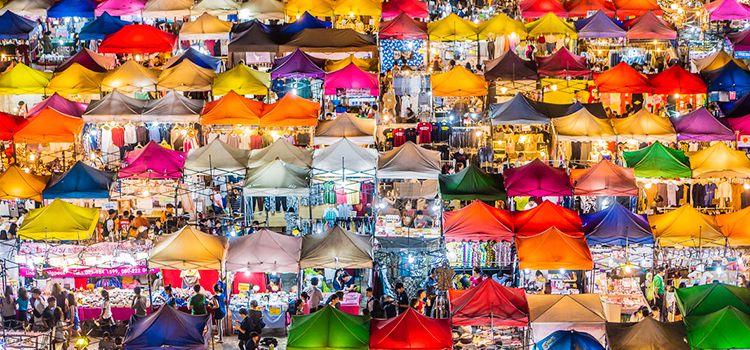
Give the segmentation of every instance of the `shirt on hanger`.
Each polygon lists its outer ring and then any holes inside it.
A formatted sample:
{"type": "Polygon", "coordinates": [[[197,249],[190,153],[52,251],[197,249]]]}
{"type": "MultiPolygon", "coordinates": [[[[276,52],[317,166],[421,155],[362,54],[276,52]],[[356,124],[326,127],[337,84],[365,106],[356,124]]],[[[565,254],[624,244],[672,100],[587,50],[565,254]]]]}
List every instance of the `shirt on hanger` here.
{"type": "Polygon", "coordinates": [[[417,124],[418,138],[419,143],[432,143],[432,124],[427,122],[421,122],[417,124]]]}

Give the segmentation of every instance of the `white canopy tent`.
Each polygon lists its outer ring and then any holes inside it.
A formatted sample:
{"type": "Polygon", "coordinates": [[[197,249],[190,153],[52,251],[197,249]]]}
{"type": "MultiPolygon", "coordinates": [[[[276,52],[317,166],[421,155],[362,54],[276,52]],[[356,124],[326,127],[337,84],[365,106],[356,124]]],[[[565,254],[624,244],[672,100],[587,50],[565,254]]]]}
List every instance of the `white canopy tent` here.
{"type": "Polygon", "coordinates": [[[325,148],[315,150],[312,164],[313,170],[313,177],[319,179],[341,179],[364,178],[374,178],[378,159],[378,152],[374,149],[361,147],[345,137],[325,148]]]}
{"type": "Polygon", "coordinates": [[[351,114],[341,114],[332,120],[320,122],[316,129],[314,140],[314,144],[319,145],[324,145],[331,144],[345,137],[357,144],[373,144],[375,141],[374,137],[375,131],[375,119],[369,119],[359,118],[351,114]]]}
{"type": "Polygon", "coordinates": [[[231,146],[217,138],[205,146],[199,148],[188,155],[185,164],[185,176],[204,174],[229,175],[243,176],[246,170],[245,166],[250,152],[246,150],[241,149],[231,146]]]}
{"type": "Polygon", "coordinates": [[[380,154],[378,161],[377,177],[383,179],[437,179],[441,172],[440,163],[440,152],[425,149],[411,142],[407,142],[401,146],[380,154]]]}

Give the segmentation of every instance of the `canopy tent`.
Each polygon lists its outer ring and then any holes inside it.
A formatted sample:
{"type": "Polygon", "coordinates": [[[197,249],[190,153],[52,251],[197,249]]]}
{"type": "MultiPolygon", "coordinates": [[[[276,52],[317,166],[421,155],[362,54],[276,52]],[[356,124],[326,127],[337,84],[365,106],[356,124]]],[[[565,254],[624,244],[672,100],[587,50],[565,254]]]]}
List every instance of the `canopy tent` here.
{"type": "Polygon", "coordinates": [[[553,13],[547,13],[546,15],[526,25],[529,37],[538,37],[544,35],[556,34],[568,36],[574,38],[577,36],[575,28],[572,24],[565,21],[553,13]]]}
{"type": "Polygon", "coordinates": [[[451,321],[454,326],[480,326],[503,327],[524,327],[528,325],[529,319],[529,308],[524,290],[520,288],[509,288],[502,285],[491,278],[487,278],[475,287],[467,290],[458,290],[452,289],[448,291],[451,313],[451,321]]]}
{"type": "Polygon", "coordinates": [[[165,69],[160,72],[157,82],[157,89],[162,90],[166,89],[171,90],[184,92],[185,91],[210,91],[213,80],[216,76],[215,70],[201,67],[189,60],[183,60],[182,62],[171,67],[165,69]]]}
{"type": "Polygon", "coordinates": [[[253,69],[246,65],[242,64],[236,66],[231,69],[220,74],[214,79],[213,90],[213,95],[225,95],[232,91],[241,95],[267,95],[270,84],[270,74],[253,69]]]}
{"type": "Polygon", "coordinates": [[[443,231],[446,242],[461,241],[512,241],[514,234],[512,218],[510,212],[490,206],[479,200],[475,200],[470,204],[460,209],[443,213],[443,231]]]}
{"type": "MultiPolygon", "coordinates": [[[[80,40],[103,40],[107,36],[112,34],[122,29],[125,25],[132,24],[132,22],[125,21],[111,15],[107,12],[103,12],[102,14],[98,15],[96,19],[85,24],[81,29],[79,33],[80,40]]],[[[78,53],[87,51],[89,50],[85,48],[78,53]]],[[[114,67],[114,61],[112,65],[114,67]]]]}
{"type": "Polygon", "coordinates": [[[309,13],[305,11],[305,12],[298,16],[294,22],[286,24],[281,28],[280,33],[287,39],[291,37],[295,34],[299,33],[306,29],[325,28],[331,28],[332,24],[329,22],[323,21],[318,19],[314,16],[309,13]]]}
{"type": "Polygon", "coordinates": [[[675,118],[671,118],[671,121],[677,134],[677,140],[682,141],[734,141],[736,137],[735,133],[723,123],[713,116],[704,106],[698,109],[681,116],[675,118]]]}
{"type": "Polygon", "coordinates": [[[86,104],[69,100],[56,93],[54,94],[35,105],[28,111],[27,118],[35,116],[48,107],[56,110],[64,114],[79,117],[82,115],[87,108],[86,104]]]}
{"type": "Polygon", "coordinates": [[[680,66],[676,64],[650,78],[650,83],[653,88],[653,93],[670,95],[677,94],[705,94],[707,91],[707,87],[699,75],[689,72],[680,66]]]}
{"type": "Polygon", "coordinates": [[[492,201],[499,200],[504,201],[507,197],[503,185],[502,176],[498,174],[489,174],[484,172],[472,164],[459,172],[454,174],[439,174],[439,187],[442,200],[479,200],[492,201]]]}
{"type": "Polygon", "coordinates": [[[53,1],[49,0],[11,0],[4,5],[0,11],[1,12],[9,11],[21,16],[24,16],[32,18],[46,17],[47,11],[52,5],[53,1]]]}
{"type": "Polygon", "coordinates": [[[381,0],[339,0],[334,2],[333,7],[333,12],[334,16],[368,16],[377,19],[381,17],[381,0]]]}
{"type": "Polygon", "coordinates": [[[211,318],[209,314],[201,315],[191,315],[178,310],[171,306],[166,305],[161,307],[155,312],[147,316],[134,316],[126,332],[123,344],[123,349],[131,350],[165,348],[188,349],[199,349],[208,346],[210,334],[204,336],[204,330],[211,318]]]}
{"type": "Polygon", "coordinates": [[[735,91],[738,97],[750,92],[750,73],[734,62],[735,61],[730,61],[722,67],[714,70],[701,71],[703,77],[708,83],[708,91],[735,91]]]}
{"type": "Polygon", "coordinates": [[[161,179],[176,179],[182,177],[182,172],[186,157],[184,152],[167,149],[152,140],[144,147],[127,153],[124,162],[125,163],[118,173],[118,178],[161,179]]]}
{"type": "Polygon", "coordinates": [[[250,152],[245,150],[234,147],[216,138],[208,144],[190,153],[185,162],[185,176],[214,173],[223,175],[226,174],[233,174],[237,176],[244,175],[246,163],[250,152]]]}
{"type": "Polygon", "coordinates": [[[454,13],[452,13],[440,20],[429,22],[428,27],[429,40],[434,41],[471,41],[480,40],[480,36],[478,33],[478,29],[474,23],[469,20],[460,17],[454,13]]]}
{"type": "Polygon", "coordinates": [[[370,236],[360,235],[347,231],[337,225],[329,229],[322,235],[316,234],[304,236],[302,240],[302,247],[300,259],[300,268],[342,268],[346,269],[359,268],[372,268],[372,244],[370,236]]]}
{"type": "Polygon", "coordinates": [[[710,284],[695,286],[687,288],[680,288],[676,289],[676,303],[680,311],[685,317],[696,316],[704,316],[720,310],[728,306],[733,307],[744,313],[750,313],[750,290],[742,287],[719,283],[710,283],[710,284]]]}
{"type": "Polygon", "coordinates": [[[93,0],[60,0],[47,9],[46,14],[47,18],[70,18],[74,17],[85,18],[91,18],[95,17],[94,11],[98,4],[93,0]]]}
{"type": "Polygon", "coordinates": [[[151,91],[155,90],[158,83],[158,79],[159,71],[145,67],[134,60],[127,60],[124,64],[111,71],[102,79],[101,90],[105,91],[120,90],[126,92],[145,91],[151,91]]]}
{"type": "Polygon", "coordinates": [[[676,133],[669,118],[659,116],[650,112],[645,108],[641,108],[639,111],[624,118],[618,118],[612,119],[613,128],[619,139],[628,139],[643,142],[650,142],[657,140],[664,142],[674,142],[676,139],[676,133]]]}
{"type": "Polygon", "coordinates": [[[619,166],[606,159],[602,159],[600,162],[587,169],[571,169],[570,174],[570,180],[574,189],[572,194],[582,196],[637,196],[639,191],[637,186],[633,169],[619,166]]]}
{"type": "Polygon", "coordinates": [[[534,348],[538,350],[606,350],[599,341],[590,334],[573,330],[559,330],[553,332],[543,339],[534,348]]]}
{"type": "Polygon", "coordinates": [[[626,246],[632,244],[654,244],[654,239],[648,221],[645,215],[634,213],[620,204],[616,202],[607,208],[597,212],[581,215],[585,235],[589,245],[599,244],[608,245],[619,245],[626,246]]]}
{"type": "Polygon", "coordinates": [[[366,316],[356,316],[345,313],[332,306],[328,305],[316,312],[306,315],[298,315],[292,316],[292,322],[288,330],[287,350],[296,350],[325,349],[330,350],[368,350],[370,339],[370,319],[366,316]]]}
{"type": "Polygon", "coordinates": [[[578,32],[578,37],[584,39],[607,38],[622,38],[626,37],[626,31],[618,25],[604,12],[600,10],[589,17],[576,21],[575,26],[578,32]]]}
{"type": "Polygon", "coordinates": [[[689,161],[683,151],[671,149],[657,141],[647,147],[634,151],[627,151],[622,154],[628,168],[634,168],[636,177],[655,178],[690,178],[692,174],[689,161]]]}
{"type": "Polygon", "coordinates": [[[723,113],[723,116],[729,118],[727,120],[731,121],[731,118],[738,118],[743,117],[750,114],[750,110],[747,109],[750,108],[750,95],[745,95],[738,99],[724,104],[719,102],[719,106],[720,106],[723,113]]]}
{"type": "Polygon", "coordinates": [[[315,150],[312,158],[313,177],[320,178],[338,178],[342,179],[361,178],[374,178],[376,173],[378,154],[376,149],[360,147],[354,142],[347,138],[342,138],[329,146],[315,150]]]}
{"type": "Polygon", "coordinates": [[[535,62],[522,60],[513,50],[509,50],[497,58],[486,62],[484,69],[484,78],[488,81],[502,80],[506,81],[529,80],[537,80],[538,76],[536,70],[535,62]]]}
{"type": "Polygon", "coordinates": [[[198,122],[198,117],[204,104],[204,100],[191,99],[175,91],[169,91],[165,96],[159,99],[147,101],[142,116],[143,119],[151,121],[157,121],[161,120],[166,121],[189,122],[198,122]]]}
{"type": "Polygon", "coordinates": [[[731,126],[731,129],[741,135],[746,135],[750,133],[750,115],[736,118],[725,118],[726,122],[731,126]]]}
{"type": "Polygon", "coordinates": [[[609,345],[614,349],[637,349],[666,350],[690,350],[690,346],[685,342],[686,332],[684,323],[680,321],[674,322],[661,322],[651,317],[646,317],[639,322],[623,323],[614,322],[606,324],[607,337],[609,345]]]}
{"type": "Polygon", "coordinates": [[[20,239],[37,240],[48,240],[63,241],[78,240],[78,241],[90,239],[99,221],[100,208],[86,208],[77,206],[66,202],[60,199],[56,199],[47,206],[30,210],[20,226],[17,233],[20,239]]]}
{"type": "Polygon", "coordinates": [[[732,306],[729,306],[712,313],[700,316],[694,316],[686,317],[684,322],[686,326],[688,342],[693,349],[745,349],[750,348],[750,337],[745,336],[750,332],[750,315],[732,306]]]}
{"type": "Polygon", "coordinates": [[[276,159],[255,168],[248,169],[245,177],[244,188],[245,194],[251,196],[269,196],[273,197],[278,196],[308,196],[310,183],[309,169],[288,163],[280,159],[276,159]]]}
{"type": "Polygon", "coordinates": [[[298,18],[302,15],[307,14],[311,16],[322,17],[333,17],[333,11],[334,1],[332,0],[309,1],[299,0],[289,0],[285,2],[285,10],[288,17],[291,18],[296,16],[298,18]]]}
{"type": "Polygon", "coordinates": [[[552,119],[553,130],[557,136],[558,140],[565,141],[580,141],[609,140],[614,139],[615,131],[608,119],[602,119],[595,116],[584,107],[566,116],[552,119]]]}
{"type": "Polygon", "coordinates": [[[284,78],[301,79],[323,79],[325,76],[325,71],[316,62],[319,60],[298,49],[294,51],[290,54],[281,58],[275,60],[271,72],[271,78],[274,79],[284,78]]]}
{"type": "Polygon", "coordinates": [[[544,16],[549,13],[552,13],[560,17],[568,17],[568,12],[560,1],[556,0],[543,0],[539,1],[533,0],[524,0],[519,3],[520,10],[522,17],[526,19],[533,18],[539,18],[544,16]]]}
{"type": "Polygon", "coordinates": [[[324,68],[326,72],[334,72],[342,69],[352,64],[354,64],[361,69],[365,71],[373,72],[378,71],[379,64],[378,59],[359,58],[353,54],[351,54],[343,59],[335,60],[325,60],[325,66],[324,68]]]}
{"type": "Polygon", "coordinates": [[[279,46],[278,44],[272,35],[271,29],[259,22],[255,21],[245,22],[251,24],[243,31],[233,33],[229,43],[228,50],[233,53],[243,54],[247,52],[267,52],[275,54],[278,50],[279,46]]]}
{"type": "Polygon", "coordinates": [[[323,145],[335,143],[342,138],[346,138],[357,144],[374,144],[375,123],[375,119],[369,119],[359,118],[352,114],[340,114],[334,119],[321,121],[316,129],[313,140],[316,145],[323,145]]]}
{"type": "Polygon", "coordinates": [[[84,122],[108,121],[113,119],[111,118],[128,119],[140,116],[145,110],[146,104],[146,100],[139,100],[125,95],[114,89],[113,92],[105,96],[100,100],[95,100],[91,102],[83,115],[84,122]]]}
{"type": "Polygon", "coordinates": [[[55,199],[59,198],[70,199],[77,198],[89,199],[93,198],[100,199],[108,199],[111,186],[114,180],[113,174],[102,171],[78,161],[74,166],[57,178],[52,180],[42,193],[43,199],[55,199]]]}
{"type": "Polygon", "coordinates": [[[482,76],[473,73],[462,66],[458,65],[447,72],[441,73],[433,73],[431,76],[432,92],[433,96],[483,96],[488,94],[487,83],[482,76]]]}
{"type": "Polygon", "coordinates": [[[386,179],[437,179],[441,173],[440,160],[440,152],[426,149],[408,141],[406,143],[389,151],[380,154],[378,161],[378,167],[377,174],[379,178],[386,179]]]}
{"type": "Polygon", "coordinates": [[[37,26],[37,23],[31,20],[16,14],[10,11],[5,11],[0,17],[0,40],[28,40],[33,37],[33,34],[37,26]]]}
{"type": "Polygon", "coordinates": [[[18,127],[22,124],[25,118],[21,116],[18,116],[6,113],[0,112],[0,141],[11,141],[13,138],[13,134],[17,131],[18,127]]]}
{"type": "Polygon", "coordinates": [[[408,308],[405,312],[392,319],[376,319],[371,322],[369,350],[374,350],[407,349],[447,349],[451,348],[453,343],[451,331],[451,325],[449,320],[432,318],[421,314],[413,308],[408,308]]]}
{"type": "Polygon", "coordinates": [[[626,36],[628,40],[673,40],[677,38],[677,32],[671,25],[664,20],[658,17],[651,11],[646,11],[646,12],[628,23],[629,27],[626,36]]]}
{"type": "Polygon", "coordinates": [[[72,143],[76,141],[80,135],[84,125],[84,121],[80,118],[64,114],[50,107],[47,107],[36,115],[26,120],[19,128],[13,136],[13,140],[17,143],[33,144],[52,143],[72,143]]]}
{"type": "Polygon", "coordinates": [[[750,29],[746,29],[738,32],[728,33],[727,38],[731,41],[733,50],[736,52],[745,52],[750,51],[750,29]]]}
{"type": "Polygon", "coordinates": [[[526,28],[522,22],[512,18],[505,14],[506,13],[499,12],[491,18],[479,24],[478,29],[480,37],[486,37],[490,34],[494,34],[496,36],[510,36],[515,35],[524,40],[527,36],[526,28]]]}
{"type": "Polygon", "coordinates": [[[45,94],[45,88],[52,76],[51,73],[36,70],[22,63],[15,63],[13,66],[0,73],[0,94],[8,95],[31,94],[45,94]]]}
{"type": "MultiPolygon", "coordinates": [[[[207,13],[203,13],[196,20],[184,23],[181,28],[179,34],[179,40],[224,40],[229,39],[229,33],[232,28],[232,23],[227,21],[223,21],[214,15],[207,13]]],[[[209,0],[205,0],[198,5],[204,3],[209,0]]]]}
{"type": "Polygon", "coordinates": [[[708,12],[710,21],[739,20],[746,20],[750,19],[750,7],[735,0],[716,0],[703,5],[703,9],[708,12]]]}
{"type": "Polygon", "coordinates": [[[542,295],[530,294],[527,297],[529,307],[531,326],[533,334],[533,340],[538,343],[556,330],[574,330],[589,333],[601,342],[605,339],[605,323],[606,319],[601,300],[599,294],[542,295]]]}
{"type": "Polygon", "coordinates": [[[564,233],[555,227],[551,227],[540,233],[533,235],[517,235],[515,239],[520,269],[553,270],[565,269],[572,270],[589,270],[593,269],[593,262],[592,257],[585,239],[581,233],[573,234],[564,233]]]}
{"type": "Polygon", "coordinates": [[[263,103],[258,101],[249,99],[242,96],[234,91],[228,91],[225,95],[218,99],[205,104],[200,117],[200,123],[204,125],[214,125],[218,124],[229,125],[233,124],[252,125],[258,125],[260,122],[260,116],[262,115],[263,103]]]}
{"type": "Polygon", "coordinates": [[[273,0],[250,0],[252,1],[245,2],[241,4],[238,14],[240,18],[250,18],[263,21],[272,20],[285,20],[284,5],[283,1],[273,0]]]}
{"type": "Polygon", "coordinates": [[[94,15],[98,17],[105,13],[114,16],[139,16],[145,6],[145,0],[105,0],[98,4],[94,11],[94,15]]]}
{"type": "Polygon", "coordinates": [[[168,52],[172,52],[176,40],[176,36],[160,30],[153,26],[142,24],[129,24],[124,26],[116,32],[106,37],[99,46],[98,51],[102,53],[129,54],[142,54],[168,52]]]}
{"type": "Polygon", "coordinates": [[[382,3],[382,10],[381,15],[383,20],[389,20],[394,18],[401,13],[405,13],[410,17],[420,19],[425,19],[429,18],[428,3],[418,0],[390,0],[382,3]]]}
{"type": "Polygon", "coordinates": [[[518,91],[515,96],[504,102],[489,105],[489,116],[493,125],[515,125],[519,124],[544,125],[550,123],[550,118],[543,113],[538,111],[531,100],[518,91]]]}
{"type": "Polygon", "coordinates": [[[83,48],[75,54],[56,67],[54,71],[56,73],[62,72],[74,64],[78,64],[89,70],[96,72],[103,73],[107,72],[110,69],[114,68],[116,61],[116,57],[106,56],[99,54],[86,48],[83,48]]]}
{"type": "Polygon", "coordinates": [[[299,273],[298,269],[302,238],[278,233],[265,229],[261,229],[247,235],[230,239],[226,260],[226,270],[231,271],[259,272],[270,273],[299,273]]]}
{"type": "Polygon", "coordinates": [[[207,14],[211,16],[224,16],[235,15],[239,13],[240,4],[232,0],[202,0],[191,8],[191,16],[198,16],[202,17],[202,14],[207,14]]]}
{"type": "Polygon", "coordinates": [[[314,101],[308,100],[291,93],[287,93],[275,103],[264,105],[263,112],[260,122],[260,127],[313,127],[317,125],[321,107],[319,103],[314,101]]]}
{"type": "Polygon", "coordinates": [[[621,18],[633,16],[640,16],[647,12],[652,12],[658,15],[662,15],[662,11],[656,0],[613,0],[616,10],[616,15],[621,18]]]}
{"type": "Polygon", "coordinates": [[[185,270],[190,269],[213,270],[222,270],[224,263],[228,246],[226,237],[222,237],[202,232],[196,226],[188,225],[174,233],[162,236],[154,245],[148,256],[149,268],[176,269],[185,270]]]}
{"type": "Polygon", "coordinates": [[[702,72],[715,70],[724,66],[731,61],[733,62],[743,69],[747,70],[748,68],[742,60],[737,59],[723,50],[717,50],[717,51],[702,58],[694,60],[693,62],[698,70],[702,72]]]}
{"type": "Polygon", "coordinates": [[[389,21],[381,22],[379,27],[378,36],[380,40],[396,39],[397,40],[427,40],[428,36],[427,31],[427,24],[423,22],[419,22],[415,20],[406,13],[401,13],[389,21]]]}
{"type": "Polygon", "coordinates": [[[591,70],[587,67],[586,58],[582,56],[578,56],[571,53],[564,47],[563,47],[550,56],[537,58],[538,64],[538,72],[540,76],[559,77],[585,77],[591,75],[591,70]]]}
{"type": "Polygon", "coordinates": [[[270,145],[261,149],[250,151],[250,155],[246,162],[246,168],[258,168],[268,164],[275,160],[279,160],[292,165],[303,168],[309,168],[313,160],[313,150],[300,148],[293,145],[282,138],[279,138],[270,145]]]}
{"type": "Polygon", "coordinates": [[[46,88],[47,91],[57,93],[62,95],[101,94],[100,86],[106,74],[91,70],[75,62],[65,70],[53,76],[46,88]]]}
{"type": "Polygon", "coordinates": [[[620,62],[619,64],[599,74],[594,74],[594,80],[598,90],[603,93],[647,93],[651,91],[651,86],[647,77],[637,71],[625,62],[620,62]]]}
{"type": "Polygon", "coordinates": [[[504,172],[505,182],[505,187],[507,191],[507,195],[512,197],[519,196],[569,196],[572,192],[572,188],[567,173],[564,169],[551,167],[538,159],[534,159],[533,161],[525,165],[519,167],[506,169],[504,172]]]}
{"type": "Polygon", "coordinates": [[[607,112],[601,102],[589,103],[583,103],[577,102],[563,104],[551,103],[539,101],[530,101],[535,109],[550,118],[556,118],[565,116],[584,108],[586,109],[595,116],[602,119],[608,118],[607,112]]]}
{"type": "Polygon", "coordinates": [[[214,70],[218,70],[222,63],[221,59],[208,55],[204,54],[197,50],[191,47],[178,55],[174,56],[167,61],[165,65],[168,68],[174,67],[185,60],[188,60],[197,65],[203,68],[206,68],[214,70]]]}
{"type": "MultiPolygon", "coordinates": [[[[596,17],[600,11],[605,17],[609,18],[615,16],[615,6],[610,0],[574,0],[564,3],[566,9],[569,17],[583,18],[589,16],[589,13],[596,12],[588,18],[596,17]]],[[[579,30],[579,37],[581,37],[579,30]]]]}
{"type": "Polygon", "coordinates": [[[715,219],[723,234],[727,238],[729,246],[734,247],[745,247],[750,246],[750,207],[746,207],[738,211],[716,215],[715,219]]]}
{"type": "Polygon", "coordinates": [[[648,217],[656,242],[661,246],[672,247],[676,246],[689,247],[707,247],[705,246],[721,247],[725,245],[726,239],[720,230],[714,217],[700,212],[690,204],[685,204],[677,209],[667,213],[652,215],[648,217]]]}
{"type": "Polygon", "coordinates": [[[49,178],[45,176],[39,176],[26,172],[16,165],[10,165],[4,172],[0,173],[0,199],[6,200],[29,199],[42,202],[42,192],[46,186],[49,178]]]}
{"type": "Polygon", "coordinates": [[[194,5],[194,0],[148,0],[141,15],[145,19],[163,19],[182,18],[190,15],[190,8],[194,5]]]}
{"type": "Polygon", "coordinates": [[[338,90],[343,90],[352,89],[369,91],[369,95],[374,96],[379,96],[379,78],[377,74],[364,71],[352,62],[344,68],[330,73],[326,73],[324,83],[324,93],[327,95],[336,95],[338,90]]]}
{"type": "Polygon", "coordinates": [[[279,51],[293,51],[298,48],[308,52],[322,52],[326,53],[335,52],[359,52],[363,51],[376,52],[377,48],[375,38],[371,35],[359,33],[351,29],[315,28],[306,29],[294,35],[294,37],[279,47],[279,51]]]}
{"type": "Polygon", "coordinates": [[[566,233],[582,235],[583,227],[581,219],[575,211],[557,205],[549,201],[545,200],[538,206],[529,210],[513,212],[513,226],[516,233],[529,236],[538,234],[552,227],[554,227],[566,233]]]}
{"type": "Polygon", "coordinates": [[[750,178],[750,161],[744,151],[732,149],[723,142],[717,142],[708,147],[689,155],[693,178],[750,178]]]}

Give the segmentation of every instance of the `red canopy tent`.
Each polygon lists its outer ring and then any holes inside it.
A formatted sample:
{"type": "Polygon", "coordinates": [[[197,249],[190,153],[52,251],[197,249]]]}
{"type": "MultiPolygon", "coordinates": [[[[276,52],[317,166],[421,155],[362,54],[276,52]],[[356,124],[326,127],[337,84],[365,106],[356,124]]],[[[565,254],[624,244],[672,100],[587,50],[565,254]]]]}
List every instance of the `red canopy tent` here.
{"type": "Polygon", "coordinates": [[[13,139],[13,135],[19,127],[24,120],[22,117],[6,113],[0,112],[0,141],[10,141],[13,139]]]}
{"type": "Polygon", "coordinates": [[[370,350],[413,349],[433,350],[452,349],[452,339],[451,326],[448,319],[435,319],[422,315],[412,308],[408,308],[407,311],[392,319],[372,319],[370,329],[370,350]]]}
{"type": "Polygon", "coordinates": [[[538,64],[537,72],[540,76],[561,77],[583,77],[591,75],[591,71],[587,66],[587,62],[585,57],[572,54],[567,48],[563,47],[550,56],[537,58],[538,64]]]}
{"type": "Polygon", "coordinates": [[[637,71],[625,62],[621,62],[615,66],[601,73],[594,76],[594,81],[600,93],[646,93],[651,91],[651,87],[646,76],[637,71]]]}
{"type": "Polygon", "coordinates": [[[415,20],[406,13],[402,12],[390,21],[385,21],[381,23],[378,35],[380,39],[416,40],[427,40],[428,36],[427,31],[427,24],[423,22],[419,22],[415,20]]]}
{"type": "Polygon", "coordinates": [[[522,327],[527,326],[529,321],[529,309],[524,290],[520,288],[511,288],[505,287],[492,279],[487,279],[475,287],[467,290],[449,290],[449,294],[452,322],[454,326],[477,326],[522,327]]]}
{"type": "Polygon", "coordinates": [[[468,205],[458,210],[443,213],[443,224],[444,234],[446,242],[461,241],[511,241],[514,235],[512,217],[510,212],[490,206],[481,201],[475,201],[468,205]]]}
{"type": "Polygon", "coordinates": [[[176,39],[174,35],[167,33],[149,25],[137,24],[130,24],[123,27],[118,31],[105,38],[99,47],[99,53],[132,54],[143,54],[148,53],[171,52],[174,46],[176,39]]]}
{"type": "Polygon", "coordinates": [[[563,232],[582,235],[583,227],[581,219],[575,211],[561,207],[549,201],[545,201],[538,206],[530,210],[513,212],[513,224],[517,235],[533,235],[544,231],[551,227],[556,227],[563,232]]]}
{"type": "Polygon", "coordinates": [[[383,20],[388,20],[397,16],[401,13],[406,13],[409,17],[423,19],[429,18],[429,13],[427,3],[417,0],[392,0],[387,2],[382,3],[382,13],[381,15],[383,20]]]}
{"type": "Polygon", "coordinates": [[[653,87],[653,93],[658,94],[703,94],[707,93],[707,88],[704,82],[698,74],[690,73],[679,65],[676,64],[650,78],[650,83],[653,87]]]}
{"type": "Polygon", "coordinates": [[[677,33],[670,24],[659,17],[651,11],[646,11],[643,15],[626,23],[626,27],[629,28],[626,34],[626,38],[630,40],[673,40],[677,38],[677,33]]]}
{"type": "Polygon", "coordinates": [[[662,11],[656,0],[613,0],[616,10],[616,16],[622,18],[632,16],[638,16],[648,11],[652,11],[661,16],[662,11]]]}
{"type": "Polygon", "coordinates": [[[588,17],[590,12],[602,11],[609,17],[613,17],[615,14],[615,6],[611,1],[605,0],[572,0],[564,3],[570,17],[588,17]]]}
{"type": "Polygon", "coordinates": [[[561,2],[557,0],[524,0],[519,3],[521,13],[523,18],[540,18],[550,12],[554,13],[557,17],[568,17],[568,13],[561,2]]]}

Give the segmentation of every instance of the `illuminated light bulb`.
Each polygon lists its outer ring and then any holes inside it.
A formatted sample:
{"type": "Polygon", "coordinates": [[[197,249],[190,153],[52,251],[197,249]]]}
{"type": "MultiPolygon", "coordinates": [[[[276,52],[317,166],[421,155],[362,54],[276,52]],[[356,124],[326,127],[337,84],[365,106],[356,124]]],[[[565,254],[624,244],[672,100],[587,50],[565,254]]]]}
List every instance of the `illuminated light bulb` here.
{"type": "Polygon", "coordinates": [[[672,10],[676,10],[678,8],[678,4],[674,3],[670,5],[670,7],[672,10]]]}
{"type": "Polygon", "coordinates": [[[563,268],[559,270],[561,274],[563,274],[567,271],[563,268]]]}
{"type": "Polygon", "coordinates": [[[744,183],[743,186],[744,189],[746,190],[750,189],[750,183],[744,183]]]}
{"type": "Polygon", "coordinates": [[[679,93],[675,93],[677,94],[674,94],[674,97],[678,99],[680,98],[680,94],[679,93]]]}
{"type": "Polygon", "coordinates": [[[501,90],[502,95],[503,94],[507,93],[508,89],[505,87],[501,87],[500,92],[501,90]]]}
{"type": "Polygon", "coordinates": [[[631,265],[627,264],[624,268],[625,273],[630,274],[632,272],[632,268],[631,265]]]}
{"type": "Polygon", "coordinates": [[[524,271],[525,275],[526,273],[527,275],[531,273],[531,270],[529,268],[525,268],[524,271]]]}
{"type": "Polygon", "coordinates": [[[149,189],[148,191],[147,189],[143,191],[143,196],[146,197],[150,196],[150,194],[149,189]]]}
{"type": "Polygon", "coordinates": [[[647,183],[643,186],[647,189],[648,189],[652,188],[652,184],[651,183],[647,183]]]}
{"type": "Polygon", "coordinates": [[[35,161],[36,157],[36,155],[34,154],[30,154],[29,156],[29,160],[31,161],[35,161]]]}
{"type": "Polygon", "coordinates": [[[475,132],[475,136],[480,137],[482,135],[482,131],[480,130],[475,132]]]}
{"type": "Polygon", "coordinates": [[[296,88],[293,88],[291,92],[293,95],[297,95],[298,93],[296,88]]]}
{"type": "Polygon", "coordinates": [[[30,173],[30,168],[26,167],[28,168],[24,168],[24,172],[29,173],[30,173]]]}
{"type": "Polygon", "coordinates": [[[411,255],[409,255],[408,258],[408,263],[414,263],[414,257],[411,255]]]}
{"type": "Polygon", "coordinates": [[[550,86],[551,90],[553,91],[557,91],[558,87],[556,84],[554,84],[550,86]]]}

